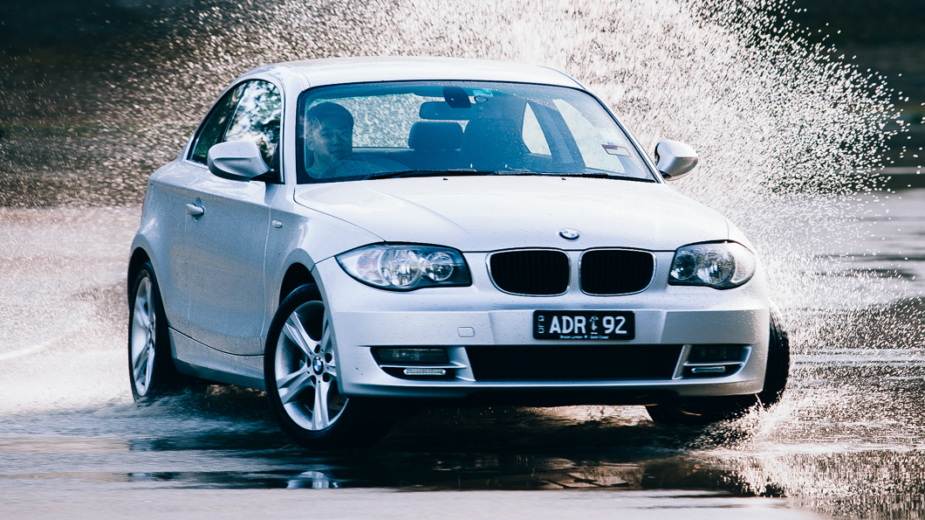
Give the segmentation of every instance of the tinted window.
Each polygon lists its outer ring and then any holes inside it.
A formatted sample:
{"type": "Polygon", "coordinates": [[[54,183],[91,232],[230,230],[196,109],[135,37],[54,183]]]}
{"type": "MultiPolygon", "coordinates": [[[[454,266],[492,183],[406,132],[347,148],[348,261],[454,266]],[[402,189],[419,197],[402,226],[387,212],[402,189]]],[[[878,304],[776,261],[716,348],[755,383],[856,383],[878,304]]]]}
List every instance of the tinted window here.
{"type": "Polygon", "coordinates": [[[657,181],[629,137],[597,99],[577,89],[540,85],[466,81],[450,82],[405,82],[356,84],[314,88],[303,92],[299,101],[296,136],[297,182],[333,182],[409,175],[474,174],[582,175],[651,181],[657,181]]]}
{"type": "Polygon", "coordinates": [[[208,150],[214,145],[222,141],[228,122],[241,95],[247,84],[242,84],[225,95],[214,108],[207,118],[201,129],[200,133],[190,154],[189,159],[206,165],[208,150]]]}
{"type": "Polygon", "coordinates": [[[623,173],[627,171],[627,158],[633,156],[632,148],[623,133],[615,126],[610,118],[603,115],[600,111],[592,110],[594,102],[588,98],[576,97],[570,100],[554,99],[555,106],[568,127],[580,151],[581,157],[586,167],[607,171],[623,173]]]}
{"type": "Polygon", "coordinates": [[[281,98],[279,91],[275,85],[262,81],[253,81],[247,83],[222,142],[239,141],[247,141],[254,142],[260,150],[266,163],[273,166],[275,156],[280,134],[280,121],[282,109],[281,98]]]}
{"type": "Polygon", "coordinates": [[[537,119],[529,103],[527,103],[523,119],[523,140],[530,153],[542,155],[551,155],[550,149],[543,132],[542,128],[537,119]]]}

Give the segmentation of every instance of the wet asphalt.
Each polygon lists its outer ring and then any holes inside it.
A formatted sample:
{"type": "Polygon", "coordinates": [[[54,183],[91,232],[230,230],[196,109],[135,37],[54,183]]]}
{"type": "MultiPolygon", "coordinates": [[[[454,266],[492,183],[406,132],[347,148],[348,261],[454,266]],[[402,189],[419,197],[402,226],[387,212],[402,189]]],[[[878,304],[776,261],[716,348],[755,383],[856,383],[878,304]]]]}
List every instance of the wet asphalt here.
{"type": "Polygon", "coordinates": [[[9,517],[100,516],[128,515],[185,517],[207,513],[246,517],[271,513],[316,515],[321,518],[553,518],[567,513],[589,518],[620,516],[655,518],[755,516],[759,518],[830,517],[907,518],[925,514],[925,464],[922,423],[925,382],[921,292],[925,189],[896,194],[886,206],[892,211],[861,216],[879,256],[843,251],[849,270],[883,273],[882,304],[861,309],[790,309],[791,322],[800,324],[789,391],[779,407],[732,422],[704,428],[668,428],[654,425],[641,407],[489,408],[422,408],[404,411],[389,436],[375,447],[353,451],[312,453],[292,444],[270,418],[263,393],[229,386],[205,385],[145,407],[132,403],[125,363],[125,250],[138,223],[138,207],[21,209],[0,209],[0,324],[0,512],[9,517]],[[822,349],[807,343],[817,327],[830,337],[822,349]]]}

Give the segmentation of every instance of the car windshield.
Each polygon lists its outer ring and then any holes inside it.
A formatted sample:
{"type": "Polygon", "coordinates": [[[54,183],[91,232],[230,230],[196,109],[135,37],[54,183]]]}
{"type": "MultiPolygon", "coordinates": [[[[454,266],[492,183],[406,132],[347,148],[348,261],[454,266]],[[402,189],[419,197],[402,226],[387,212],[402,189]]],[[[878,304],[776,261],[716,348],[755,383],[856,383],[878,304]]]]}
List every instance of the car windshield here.
{"type": "Polygon", "coordinates": [[[405,82],[343,85],[315,88],[303,92],[299,99],[297,138],[298,180],[299,184],[408,176],[485,175],[563,175],[607,177],[655,182],[655,178],[630,139],[599,101],[581,90],[543,85],[490,82],[458,81],[450,82],[405,82]]]}

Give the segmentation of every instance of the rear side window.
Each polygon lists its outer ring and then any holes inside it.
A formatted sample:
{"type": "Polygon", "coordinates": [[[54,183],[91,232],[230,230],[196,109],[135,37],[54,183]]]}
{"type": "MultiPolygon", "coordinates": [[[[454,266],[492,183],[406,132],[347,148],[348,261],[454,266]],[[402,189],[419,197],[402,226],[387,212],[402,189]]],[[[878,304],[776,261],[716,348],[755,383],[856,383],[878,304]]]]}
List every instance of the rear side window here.
{"type": "Polygon", "coordinates": [[[192,160],[206,165],[208,150],[217,143],[235,141],[250,141],[255,143],[260,150],[264,160],[270,167],[275,167],[276,151],[279,143],[281,114],[282,110],[281,96],[276,86],[271,83],[263,81],[250,81],[241,84],[225,95],[208,117],[200,132],[190,156],[192,160]]]}

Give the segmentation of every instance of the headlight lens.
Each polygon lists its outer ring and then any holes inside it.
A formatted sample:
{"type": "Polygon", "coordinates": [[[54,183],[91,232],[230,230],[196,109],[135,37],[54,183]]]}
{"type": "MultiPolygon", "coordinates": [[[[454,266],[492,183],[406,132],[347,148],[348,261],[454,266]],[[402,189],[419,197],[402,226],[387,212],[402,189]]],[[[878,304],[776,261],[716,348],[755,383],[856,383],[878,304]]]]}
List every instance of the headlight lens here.
{"type": "Polygon", "coordinates": [[[439,285],[466,286],[472,284],[468,268],[461,254],[456,250],[432,246],[375,244],[344,253],[336,257],[337,261],[346,272],[360,281],[380,288],[398,290],[411,290],[423,287],[439,285]]]}
{"type": "Polygon", "coordinates": [[[681,247],[677,250],[672,263],[669,280],[670,285],[697,285],[723,289],[738,287],[750,280],[756,269],[756,260],[754,254],[742,245],[734,242],[721,243],[699,244],[681,247]]]}

